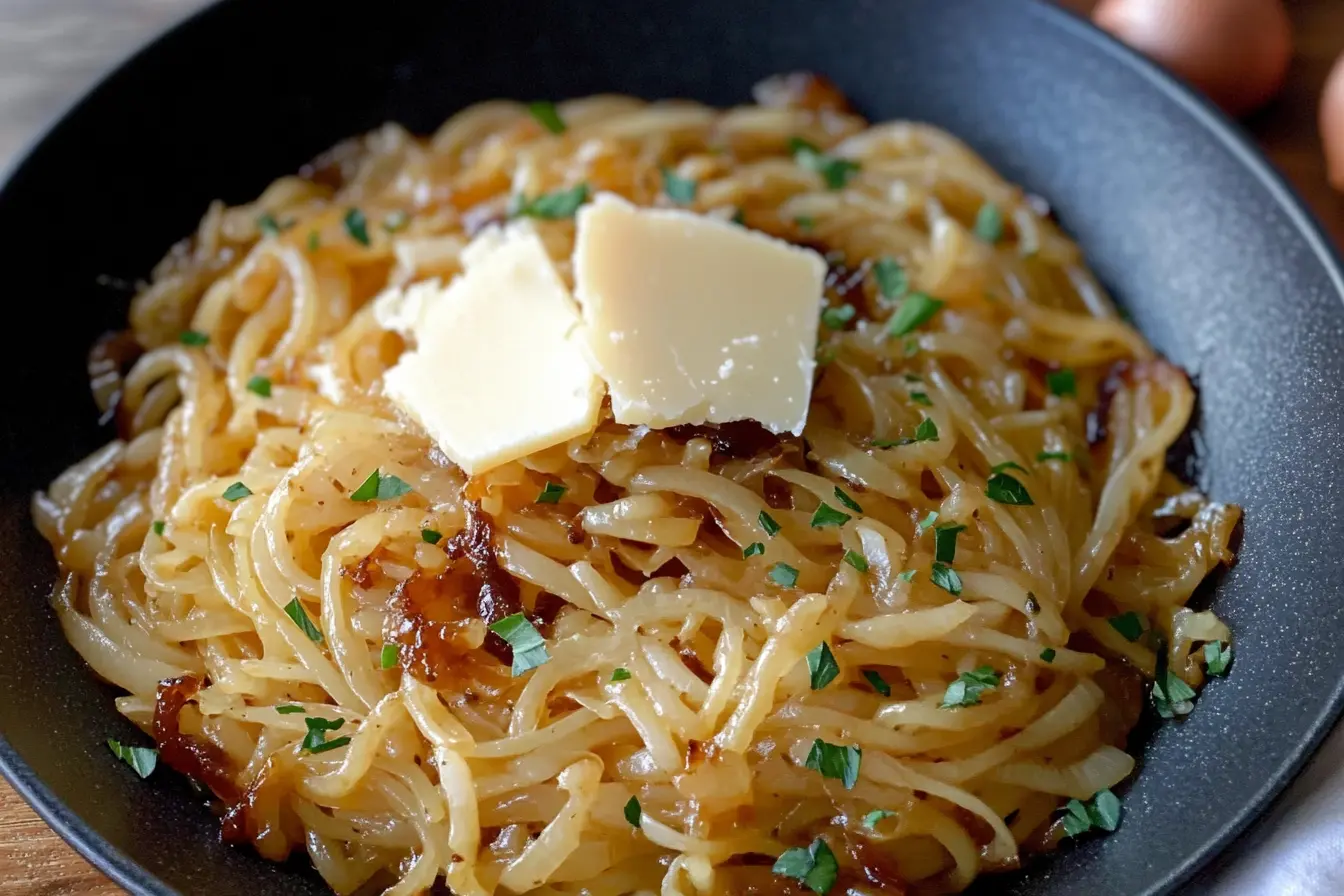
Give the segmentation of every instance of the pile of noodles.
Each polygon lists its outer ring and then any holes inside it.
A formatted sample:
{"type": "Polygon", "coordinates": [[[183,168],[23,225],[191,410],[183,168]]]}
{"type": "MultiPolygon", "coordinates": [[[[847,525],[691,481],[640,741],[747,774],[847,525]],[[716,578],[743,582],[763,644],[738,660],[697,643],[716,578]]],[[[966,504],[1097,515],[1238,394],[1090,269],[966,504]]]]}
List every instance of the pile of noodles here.
{"type": "MultiPolygon", "coordinates": [[[[1200,686],[1199,643],[1230,638],[1220,621],[1182,606],[1229,550],[1239,513],[1183,486],[1163,468],[1192,411],[1193,388],[1116,313],[1042,203],[1006,182],[952,136],[918,123],[867,124],[815,81],[760,91],[761,104],[725,110],[604,95],[559,104],[566,131],[552,134],[520,103],[491,101],[460,112],[424,141],[393,125],[345,143],[243,207],[211,206],[194,236],[171,251],[132,304],[132,333],[106,337],[90,360],[98,397],[121,436],[70,468],[33,500],[36,525],[55,548],[61,573],[53,602],[66,635],[96,673],[126,691],[117,708],[156,739],[164,762],[207,783],[226,805],[225,835],[277,860],[303,850],[335,892],[421,893],[443,878],[453,893],[804,893],[802,883],[771,873],[779,854],[823,837],[841,866],[835,892],[951,891],[1059,840],[1059,806],[1120,783],[1135,767],[1125,743],[1158,668],[1200,686]],[[753,426],[663,432],[602,422],[593,433],[468,479],[380,393],[380,379],[406,345],[375,322],[370,301],[385,288],[454,275],[469,237],[527,198],[580,185],[667,207],[663,168],[698,185],[689,207],[829,252],[828,302],[858,309],[839,329],[821,328],[819,373],[804,437],[775,439],[753,426]],[[549,661],[516,678],[486,627],[491,595],[522,610],[545,639],[549,661]],[[901,339],[885,335],[892,308],[872,276],[877,258],[899,262],[910,286],[947,304],[930,322],[901,339]],[[962,526],[954,559],[961,595],[934,584],[931,515],[962,526]],[[854,787],[805,767],[815,739],[862,749],[854,787]],[[974,706],[939,708],[957,675],[988,665],[1000,679],[974,706]],[[793,156],[797,137],[858,166],[840,186],[793,156]],[[1033,503],[1009,506],[986,496],[991,468],[1007,462],[1033,503]],[[843,526],[813,528],[810,518],[840,485],[862,508],[843,526]],[[303,746],[310,719],[340,720],[349,745],[317,752],[303,746]],[[383,501],[350,498],[373,471],[402,479],[412,491],[383,501]],[[814,691],[805,656],[826,641],[840,675],[814,691]],[[987,203],[1003,214],[1002,239],[977,239],[972,222],[987,203]],[[1132,641],[1107,620],[1132,610],[1150,632],[1132,641]],[[1047,372],[1075,370],[1077,394],[1050,395],[1047,372]],[[870,442],[906,438],[928,417],[939,437],[878,449],[870,442]],[[777,562],[800,571],[792,589],[768,577],[777,562]],[[557,504],[536,502],[547,482],[567,488],[557,504]],[[634,796],[643,810],[636,828],[622,810],[634,796]],[[782,527],[773,538],[760,529],[763,509],[782,527]],[[294,622],[295,598],[315,631],[294,622]],[[250,495],[222,497],[238,481],[250,495]]],[[[574,221],[535,221],[561,275],[569,280],[574,221]]]]}

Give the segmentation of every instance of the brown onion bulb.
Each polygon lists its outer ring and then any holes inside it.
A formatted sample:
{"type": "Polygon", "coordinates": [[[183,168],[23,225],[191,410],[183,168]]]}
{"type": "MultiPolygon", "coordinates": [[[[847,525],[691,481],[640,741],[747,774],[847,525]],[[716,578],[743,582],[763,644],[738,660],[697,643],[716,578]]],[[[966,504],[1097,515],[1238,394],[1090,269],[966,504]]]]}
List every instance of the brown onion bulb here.
{"type": "Polygon", "coordinates": [[[1281,0],[1103,0],[1094,13],[1094,21],[1102,28],[1147,55],[1200,89],[1224,110],[1236,116],[1247,114],[1270,100],[1281,87],[1292,55],[1292,27],[1281,0]]]}

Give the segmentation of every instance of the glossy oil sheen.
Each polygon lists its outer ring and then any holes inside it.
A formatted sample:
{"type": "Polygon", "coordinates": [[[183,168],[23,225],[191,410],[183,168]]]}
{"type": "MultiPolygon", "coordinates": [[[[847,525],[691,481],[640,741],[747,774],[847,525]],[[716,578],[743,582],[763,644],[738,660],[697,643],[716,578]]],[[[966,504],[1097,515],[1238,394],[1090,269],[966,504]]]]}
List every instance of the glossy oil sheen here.
{"type": "Polygon", "coordinates": [[[56,827],[134,893],[242,896],[325,893],[301,859],[282,869],[218,842],[217,824],[201,798],[168,772],[141,783],[105,750],[103,737],[137,738],[61,636],[46,599],[55,565],[29,521],[28,497],[68,464],[103,442],[83,371],[86,348],[102,330],[123,324],[128,296],[97,282],[97,277],[144,278],[167,245],[191,232],[211,199],[240,203],[337,140],[392,119],[425,133],[468,102],[491,97],[558,98],[614,90],[652,97],[689,96],[719,105],[744,102],[758,77],[797,68],[828,73],[872,119],[906,117],[930,121],[961,135],[1010,178],[1048,198],[1095,268],[1159,349],[1194,373],[1201,390],[1199,478],[1215,497],[1244,505],[1247,519],[1241,563],[1218,582],[1214,598],[1238,640],[1231,677],[1211,683],[1186,722],[1162,726],[1146,743],[1118,833],[1072,846],[1016,875],[982,881],[977,892],[1140,894],[1172,889],[1229,842],[1282,786],[1336,715],[1344,672],[1344,586],[1339,471],[1343,468],[1344,309],[1337,266],[1299,205],[1228,123],[1135,57],[1060,12],[1020,0],[779,0],[745,3],[697,0],[447,3],[250,2],[231,0],[180,26],[109,78],[51,131],[0,192],[0,246],[10,345],[0,360],[0,598],[6,608],[0,638],[0,757],[12,778],[56,827]]]}

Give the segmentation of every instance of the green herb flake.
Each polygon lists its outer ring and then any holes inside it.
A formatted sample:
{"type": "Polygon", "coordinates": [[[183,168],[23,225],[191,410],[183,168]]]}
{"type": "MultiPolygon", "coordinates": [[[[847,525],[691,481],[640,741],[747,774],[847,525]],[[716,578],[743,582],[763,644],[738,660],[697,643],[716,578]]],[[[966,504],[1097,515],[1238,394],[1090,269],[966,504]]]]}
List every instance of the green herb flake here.
{"type": "Polygon", "coordinates": [[[912,292],[905,297],[887,323],[887,334],[896,337],[905,336],[928,321],[944,306],[944,302],[933,298],[922,292],[912,292]]]}
{"type": "Polygon", "coordinates": [[[351,742],[351,737],[347,736],[343,736],[314,746],[308,751],[312,754],[320,754],[346,746],[351,742]]]}
{"type": "Polygon", "coordinates": [[[782,853],[772,867],[772,873],[798,880],[819,896],[825,896],[833,886],[838,875],[839,867],[832,851],[823,839],[818,837],[807,848],[793,847],[782,853]]]}
{"type": "Polygon", "coordinates": [[[1189,714],[1193,708],[1193,703],[1196,693],[1185,681],[1169,669],[1164,668],[1152,685],[1152,699],[1155,709],[1162,718],[1169,719],[1189,714]]]}
{"type": "MultiPolygon", "coordinates": [[[[327,732],[338,730],[344,726],[346,719],[340,718],[331,720],[318,716],[309,716],[304,719],[307,729],[307,733],[302,743],[302,749],[312,752],[324,752],[321,748],[334,749],[334,747],[327,747],[326,736],[327,732]]],[[[344,738],[345,743],[349,743],[349,738],[344,738]]]]}
{"type": "Polygon", "coordinates": [[[618,667],[613,672],[610,679],[611,682],[617,682],[629,680],[631,677],[629,670],[623,667],[618,667]]]}
{"type": "Polygon", "coordinates": [[[349,236],[357,242],[366,247],[372,245],[367,230],[367,222],[364,214],[359,208],[350,208],[345,215],[343,221],[344,227],[349,236]]]}
{"type": "Polygon", "coordinates": [[[857,311],[852,304],[846,303],[842,305],[828,307],[821,312],[821,322],[830,329],[837,330],[844,329],[847,323],[854,319],[857,311]]]}
{"type": "Polygon", "coordinates": [[[113,755],[130,767],[142,779],[146,778],[155,770],[158,760],[158,753],[156,749],[136,746],[127,746],[114,739],[108,739],[106,742],[113,755]]]}
{"type": "Polygon", "coordinates": [[[950,523],[935,527],[934,533],[935,539],[935,560],[941,563],[950,564],[954,562],[958,534],[966,529],[965,525],[950,523]]]}
{"type": "Polygon", "coordinates": [[[864,670],[862,674],[875,690],[883,697],[890,697],[892,692],[890,686],[882,677],[879,673],[873,670],[864,670]]]}
{"type": "Polygon", "coordinates": [[[422,541],[427,544],[434,545],[438,543],[443,537],[441,532],[433,529],[426,528],[421,530],[422,541]]]}
{"type": "Polygon", "coordinates": [[[387,643],[382,646],[380,653],[380,668],[384,670],[388,670],[397,666],[399,659],[399,647],[395,644],[387,643]]]}
{"type": "Polygon", "coordinates": [[[258,227],[262,234],[268,237],[278,237],[283,230],[287,229],[293,225],[293,221],[282,223],[277,220],[270,212],[259,215],[256,221],[258,227]]]}
{"type": "Polygon", "coordinates": [[[375,469],[350,496],[351,501],[364,502],[375,500],[391,500],[409,493],[413,490],[410,485],[395,475],[383,475],[379,469],[375,469]]]}
{"type": "Polygon", "coordinates": [[[255,375],[249,379],[246,385],[247,390],[263,398],[270,398],[272,395],[272,381],[267,377],[260,375],[255,375]]]}
{"type": "Polygon", "coordinates": [[[970,672],[961,673],[955,681],[948,685],[939,709],[951,709],[979,704],[985,691],[998,687],[1000,679],[997,673],[990,666],[980,666],[970,672]]]}
{"type": "Polygon", "coordinates": [[[320,246],[320,242],[321,238],[318,230],[314,229],[309,234],[307,240],[307,248],[309,252],[316,252],[320,246]]]}
{"type": "Polygon", "coordinates": [[[913,581],[917,573],[917,570],[912,569],[901,572],[897,576],[897,578],[908,583],[913,581]]]}
{"type": "Polygon", "coordinates": [[[974,225],[973,231],[977,237],[986,242],[997,243],[1003,236],[1004,223],[1002,213],[998,206],[992,203],[984,203],[979,210],[974,225]]]}
{"type": "Polygon", "coordinates": [[[786,588],[795,587],[799,576],[799,570],[787,564],[780,562],[773,565],[768,572],[768,578],[776,584],[786,588]]]}
{"type": "Polygon", "coordinates": [[[792,138],[789,142],[789,148],[797,165],[821,176],[829,188],[833,190],[842,189],[860,169],[859,163],[823,152],[812,144],[799,138],[792,138]]]}
{"type": "Polygon", "coordinates": [[[881,257],[873,265],[872,270],[879,293],[883,299],[894,300],[900,298],[909,291],[909,282],[908,277],[903,267],[891,257],[881,257]]]}
{"type": "Polygon", "coordinates": [[[1010,470],[1017,470],[1023,472],[1027,472],[1026,468],[1013,461],[1005,461],[991,466],[991,474],[1001,473],[1010,470]]]}
{"type": "Polygon", "coordinates": [[[513,650],[512,677],[518,677],[549,661],[550,657],[547,651],[544,639],[529,620],[521,613],[515,613],[489,625],[488,629],[503,639],[513,650]]]}
{"type": "Polygon", "coordinates": [[[856,513],[864,512],[860,504],[838,486],[835,486],[834,491],[836,498],[842,505],[856,513]]]}
{"type": "Polygon", "coordinates": [[[524,216],[547,220],[559,220],[572,218],[589,197],[589,185],[585,182],[568,189],[542,194],[531,200],[521,196],[516,196],[511,211],[513,216],[524,216]]]}
{"type": "Polygon", "coordinates": [[[877,809],[866,813],[862,820],[864,827],[871,829],[875,828],[880,822],[886,818],[896,816],[898,813],[889,810],[877,809]]]}
{"type": "Polygon", "coordinates": [[[302,714],[306,712],[305,708],[303,706],[295,704],[289,704],[287,705],[281,705],[276,707],[276,712],[281,715],[296,714],[302,714]]]}
{"type": "Polygon", "coordinates": [[[820,772],[823,777],[841,780],[845,789],[852,789],[857,781],[861,762],[861,750],[853,746],[844,746],[827,743],[819,738],[815,739],[805,763],[805,768],[820,772]]]}
{"type": "Polygon", "coordinates": [[[795,225],[802,230],[807,231],[812,231],[815,227],[815,219],[809,216],[796,216],[794,220],[795,225]]]}
{"type": "Polygon", "coordinates": [[[1076,837],[1092,829],[1113,832],[1118,828],[1122,815],[1122,805],[1120,799],[1108,788],[1097,793],[1086,803],[1076,799],[1069,800],[1064,807],[1063,827],[1067,836],[1076,837]]]}
{"type": "Polygon", "coordinates": [[[625,805],[623,810],[624,816],[628,823],[636,828],[640,828],[642,821],[642,809],[637,797],[632,796],[625,805]]]}
{"type": "Polygon", "coordinates": [[[781,527],[766,511],[762,510],[758,516],[758,521],[762,528],[768,536],[772,537],[779,533],[781,527]]]}
{"type": "Polygon", "coordinates": [[[1110,617],[1108,622],[1112,628],[1123,636],[1127,641],[1134,642],[1140,638],[1144,630],[1143,624],[1137,613],[1130,611],[1123,614],[1110,617]]]}
{"type": "Polygon", "coordinates": [[[286,614],[310,640],[316,643],[322,643],[323,635],[310,618],[298,597],[294,597],[283,609],[286,614]]]}
{"type": "Polygon", "coordinates": [[[930,511],[924,518],[917,523],[917,535],[921,535],[936,522],[939,517],[938,511],[930,511]]]}
{"type": "Polygon", "coordinates": [[[806,654],[806,661],[809,669],[811,690],[821,690],[839,675],[839,666],[827,642],[823,641],[806,654]]]}
{"type": "Polygon", "coordinates": [[[1050,371],[1045,374],[1045,382],[1050,393],[1056,396],[1076,396],[1076,378],[1073,370],[1066,368],[1054,371],[1050,371]]]}
{"type": "Polygon", "coordinates": [[[846,550],[843,556],[843,561],[861,573],[867,572],[869,568],[869,564],[864,556],[852,550],[846,550]]]}
{"type": "Polygon", "coordinates": [[[1057,654],[1056,649],[1048,647],[1041,651],[1039,656],[1042,661],[1048,664],[1053,662],[1057,654]]]}
{"type": "Polygon", "coordinates": [[[685,205],[692,203],[695,198],[698,185],[695,180],[679,176],[669,167],[661,168],[663,190],[664,194],[676,204],[685,205]]]}
{"type": "Polygon", "coordinates": [[[1058,452],[1042,451],[1037,453],[1036,458],[1037,462],[1059,461],[1067,463],[1073,461],[1073,455],[1069,452],[1058,452]]]}
{"type": "Polygon", "coordinates": [[[236,501],[253,494],[249,487],[240,481],[229,485],[222,494],[223,499],[232,502],[236,501]]]}
{"type": "Polygon", "coordinates": [[[199,331],[189,329],[182,331],[179,335],[179,342],[185,345],[195,347],[201,347],[207,345],[209,341],[209,336],[199,331]]]}
{"type": "Polygon", "coordinates": [[[920,391],[911,391],[909,394],[910,399],[917,404],[925,406],[932,406],[933,402],[926,392],[920,391]]]}
{"type": "Polygon", "coordinates": [[[1221,676],[1226,674],[1232,658],[1232,647],[1220,641],[1205,643],[1203,650],[1208,674],[1221,676]]]}
{"type": "Polygon", "coordinates": [[[562,484],[548,481],[544,486],[534,503],[543,504],[557,504],[561,498],[567,491],[567,486],[562,484]]]}
{"type": "Polygon", "coordinates": [[[932,582],[955,596],[959,596],[962,591],[962,582],[956,571],[942,563],[936,562],[931,566],[930,578],[932,582]]]}
{"type": "Polygon", "coordinates": [[[925,417],[916,429],[914,439],[917,442],[932,441],[939,441],[939,434],[937,426],[933,419],[929,417],[925,417]]]}
{"type": "Polygon", "coordinates": [[[553,134],[560,134],[565,132],[566,126],[553,102],[547,101],[536,101],[529,104],[528,110],[532,117],[548,131],[553,134]]]}
{"type": "Polygon", "coordinates": [[[853,518],[850,515],[836,509],[823,502],[817,508],[810,521],[811,528],[823,528],[829,526],[842,526],[853,518]]]}
{"type": "Polygon", "coordinates": [[[155,535],[159,536],[163,536],[166,526],[165,521],[161,520],[157,520],[152,523],[151,528],[155,535]]]}
{"type": "Polygon", "coordinates": [[[1020,481],[1006,473],[993,473],[987,481],[986,494],[991,500],[1008,505],[1019,506],[1028,506],[1034,503],[1025,487],[1020,481]]]}

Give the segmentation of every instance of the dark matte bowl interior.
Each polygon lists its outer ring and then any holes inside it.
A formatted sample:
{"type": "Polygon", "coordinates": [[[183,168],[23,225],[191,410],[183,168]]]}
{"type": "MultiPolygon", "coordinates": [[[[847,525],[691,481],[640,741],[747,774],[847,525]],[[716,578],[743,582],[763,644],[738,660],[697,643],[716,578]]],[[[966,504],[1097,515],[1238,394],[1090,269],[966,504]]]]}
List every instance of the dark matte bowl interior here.
{"type": "Polygon", "coordinates": [[[1238,833],[1295,771],[1337,714],[1344,677],[1344,607],[1340,548],[1344,310],[1338,265],[1301,206],[1230,124],[1147,64],[1059,11],[1019,0],[790,0],[728,4],[706,0],[380,4],[294,0],[278,3],[232,0],[193,18],[132,60],[73,109],[13,173],[0,198],[10,348],[0,359],[0,587],[6,610],[0,638],[0,757],[10,778],[57,829],[133,893],[245,896],[325,892],[300,861],[280,870],[243,850],[222,847],[211,811],[172,773],[142,783],[113,760],[102,739],[132,733],[113,711],[111,690],[95,681],[64,641],[47,603],[54,563],[29,521],[29,497],[68,464],[111,437],[97,427],[83,367],[87,346],[104,329],[122,325],[128,297],[98,277],[143,278],[168,245],[191,231],[210,200],[243,201],[339,139],[393,119],[425,133],[468,102],[490,97],[557,98],[613,90],[651,97],[687,96],[718,104],[742,103],[758,77],[795,68],[827,72],[872,119],[903,117],[932,121],[962,136],[1008,176],[1050,200],[1097,270],[1159,349],[1194,373],[1202,390],[1198,461],[1202,485],[1247,510],[1242,560],[1216,587],[1216,604],[1237,635],[1237,656],[1230,679],[1213,681],[1186,722],[1164,726],[1147,742],[1121,829],[981,888],[1022,894],[1153,893],[1176,886],[1238,833]]]}

